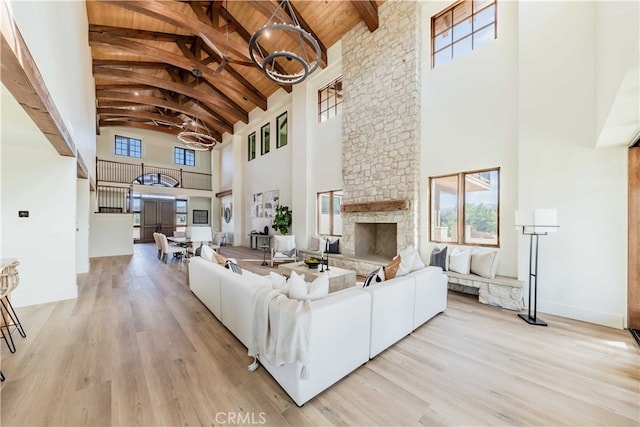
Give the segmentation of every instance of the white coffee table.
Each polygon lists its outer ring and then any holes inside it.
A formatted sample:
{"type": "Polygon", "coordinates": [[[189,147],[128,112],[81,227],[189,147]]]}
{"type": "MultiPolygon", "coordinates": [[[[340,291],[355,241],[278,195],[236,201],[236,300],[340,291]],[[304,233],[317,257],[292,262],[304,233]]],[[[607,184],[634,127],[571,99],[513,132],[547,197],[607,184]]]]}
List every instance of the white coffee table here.
{"type": "Polygon", "coordinates": [[[330,266],[328,271],[321,272],[319,266],[318,269],[311,269],[303,262],[292,263],[280,264],[278,267],[278,272],[283,275],[289,277],[293,271],[300,275],[304,274],[306,282],[311,282],[322,274],[325,274],[329,276],[329,293],[334,292],[351,287],[356,285],[356,275],[355,271],[348,270],[330,266]]]}

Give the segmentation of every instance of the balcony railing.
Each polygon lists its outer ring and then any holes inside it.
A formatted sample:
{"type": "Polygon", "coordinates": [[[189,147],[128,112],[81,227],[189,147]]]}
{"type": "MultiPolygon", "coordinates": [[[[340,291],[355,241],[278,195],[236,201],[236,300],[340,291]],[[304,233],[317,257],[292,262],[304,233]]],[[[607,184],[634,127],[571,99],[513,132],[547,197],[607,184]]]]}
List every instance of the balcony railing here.
{"type": "Polygon", "coordinates": [[[96,180],[99,185],[105,183],[137,184],[201,190],[207,190],[211,191],[212,187],[211,178],[211,174],[186,171],[182,169],[176,169],[140,164],[135,164],[96,159],[96,180]]]}
{"type": "Polygon", "coordinates": [[[98,185],[96,190],[97,206],[97,212],[102,213],[127,213],[131,212],[131,204],[132,184],[127,187],[121,186],[114,186],[98,185]]]}

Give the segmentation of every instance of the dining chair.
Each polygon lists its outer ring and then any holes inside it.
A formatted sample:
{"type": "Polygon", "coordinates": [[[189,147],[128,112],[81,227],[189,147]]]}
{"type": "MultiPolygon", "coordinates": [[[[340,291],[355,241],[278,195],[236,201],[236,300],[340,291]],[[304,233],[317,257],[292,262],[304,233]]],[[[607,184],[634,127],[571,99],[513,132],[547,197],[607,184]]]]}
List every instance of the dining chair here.
{"type": "Polygon", "coordinates": [[[172,254],[173,258],[178,257],[182,260],[184,256],[184,248],[180,246],[174,244],[170,244],[167,239],[166,235],[159,233],[159,239],[161,243],[162,256],[162,260],[166,265],[168,254],[172,254]]]}

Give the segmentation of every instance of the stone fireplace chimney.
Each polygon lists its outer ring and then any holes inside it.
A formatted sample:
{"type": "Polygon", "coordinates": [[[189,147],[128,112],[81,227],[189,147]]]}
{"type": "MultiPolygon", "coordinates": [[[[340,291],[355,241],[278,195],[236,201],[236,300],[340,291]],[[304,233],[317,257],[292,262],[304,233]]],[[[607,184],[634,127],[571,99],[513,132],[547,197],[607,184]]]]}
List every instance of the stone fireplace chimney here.
{"type": "Polygon", "coordinates": [[[421,50],[420,9],[418,2],[390,1],[379,7],[379,28],[372,33],[362,22],[344,36],[342,44],[343,88],[345,98],[343,103],[342,156],[344,193],[342,205],[343,235],[341,242],[342,253],[360,256],[364,247],[368,247],[371,254],[390,259],[405,246],[418,246],[418,205],[420,174],[420,54],[421,50]],[[372,236],[377,236],[388,242],[390,229],[395,229],[395,252],[372,240],[372,236]],[[394,224],[390,227],[385,226],[375,227],[369,224],[394,224]]]}

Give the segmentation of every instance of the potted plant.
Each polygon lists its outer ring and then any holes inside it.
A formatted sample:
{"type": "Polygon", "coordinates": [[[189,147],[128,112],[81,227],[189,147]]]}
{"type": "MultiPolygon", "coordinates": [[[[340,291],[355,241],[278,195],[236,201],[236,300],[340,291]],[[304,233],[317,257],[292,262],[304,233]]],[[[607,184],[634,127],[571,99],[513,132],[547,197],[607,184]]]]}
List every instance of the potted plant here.
{"type": "Polygon", "coordinates": [[[287,234],[288,230],[291,225],[292,221],[292,211],[286,206],[281,205],[276,207],[276,212],[272,224],[272,228],[277,231],[280,231],[281,234],[287,234]]]}

